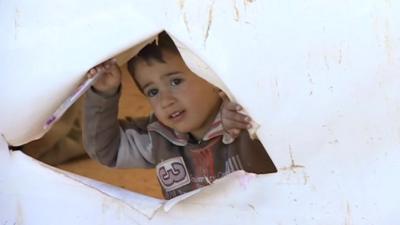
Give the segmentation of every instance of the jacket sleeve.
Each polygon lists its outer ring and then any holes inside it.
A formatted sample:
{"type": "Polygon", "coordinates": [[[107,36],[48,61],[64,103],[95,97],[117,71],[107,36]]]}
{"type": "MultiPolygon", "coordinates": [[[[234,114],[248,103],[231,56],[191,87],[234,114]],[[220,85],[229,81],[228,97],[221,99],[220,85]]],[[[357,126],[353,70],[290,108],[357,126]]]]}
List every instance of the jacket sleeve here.
{"type": "Polygon", "coordinates": [[[154,167],[154,162],[153,155],[151,151],[152,147],[151,139],[145,127],[148,122],[148,118],[143,118],[129,123],[125,123],[125,126],[121,126],[118,120],[118,106],[120,94],[120,90],[114,96],[103,96],[97,93],[93,89],[89,89],[85,97],[83,116],[83,143],[86,151],[90,157],[98,161],[102,164],[112,167],[123,168],[145,168],[154,167]]]}

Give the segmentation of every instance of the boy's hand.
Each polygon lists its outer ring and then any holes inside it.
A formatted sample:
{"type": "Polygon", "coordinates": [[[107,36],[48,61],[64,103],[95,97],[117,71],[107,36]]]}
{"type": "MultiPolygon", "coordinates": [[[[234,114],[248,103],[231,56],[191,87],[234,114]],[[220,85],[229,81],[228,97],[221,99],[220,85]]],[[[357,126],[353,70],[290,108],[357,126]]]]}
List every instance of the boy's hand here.
{"type": "Polygon", "coordinates": [[[98,92],[107,95],[112,95],[116,93],[120,85],[121,81],[121,71],[118,65],[117,64],[115,59],[111,59],[107,61],[96,66],[89,70],[87,74],[88,78],[90,78],[94,76],[99,73],[102,73],[98,79],[93,85],[93,88],[98,92]]]}
{"type": "Polygon", "coordinates": [[[221,116],[223,126],[225,131],[229,133],[233,138],[235,138],[239,135],[241,130],[248,129],[252,128],[251,127],[251,118],[239,112],[242,108],[240,105],[232,102],[228,99],[224,92],[220,91],[219,94],[223,101],[222,105],[223,104],[221,116]]]}

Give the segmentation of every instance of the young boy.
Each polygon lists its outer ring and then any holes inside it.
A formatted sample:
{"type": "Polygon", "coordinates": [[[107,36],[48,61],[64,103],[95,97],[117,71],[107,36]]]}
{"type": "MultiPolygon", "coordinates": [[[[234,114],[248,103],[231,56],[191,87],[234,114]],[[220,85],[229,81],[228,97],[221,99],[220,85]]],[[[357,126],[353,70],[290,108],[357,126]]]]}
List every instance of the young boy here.
{"type": "Polygon", "coordinates": [[[258,140],[251,140],[245,129],[250,127],[250,118],[238,112],[242,108],[238,105],[227,101],[219,89],[199,77],[189,70],[172,41],[165,32],[158,37],[158,43],[153,42],[144,48],[128,62],[128,69],[136,84],[149,101],[154,113],[146,118],[141,118],[130,121],[117,121],[121,81],[121,73],[119,68],[112,60],[104,63],[90,70],[88,75],[92,76],[99,72],[104,73],[87,93],[84,110],[84,143],[86,150],[91,157],[108,166],[124,168],[140,167],[145,168],[156,167],[156,172],[165,198],[169,199],[211,183],[216,179],[236,170],[242,170],[255,173],[266,173],[277,172],[275,167],[261,144],[258,140]]]}

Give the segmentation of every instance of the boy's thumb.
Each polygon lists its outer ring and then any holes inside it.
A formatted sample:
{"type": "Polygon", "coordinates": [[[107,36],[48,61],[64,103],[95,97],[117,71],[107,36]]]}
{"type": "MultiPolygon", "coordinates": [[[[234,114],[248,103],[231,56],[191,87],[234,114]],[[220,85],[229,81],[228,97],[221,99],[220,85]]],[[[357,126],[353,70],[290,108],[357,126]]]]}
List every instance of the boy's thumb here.
{"type": "Polygon", "coordinates": [[[227,96],[223,91],[219,90],[218,93],[220,97],[221,97],[224,102],[230,101],[229,100],[227,96]]]}

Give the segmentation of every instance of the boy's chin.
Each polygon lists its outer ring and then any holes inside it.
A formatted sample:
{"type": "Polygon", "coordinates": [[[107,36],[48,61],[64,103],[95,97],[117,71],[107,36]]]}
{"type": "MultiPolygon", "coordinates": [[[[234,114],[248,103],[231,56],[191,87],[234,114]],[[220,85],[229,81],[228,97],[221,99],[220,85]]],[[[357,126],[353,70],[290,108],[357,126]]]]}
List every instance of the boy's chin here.
{"type": "Polygon", "coordinates": [[[184,134],[188,134],[193,132],[195,130],[191,127],[187,126],[187,124],[183,124],[185,125],[177,126],[176,126],[173,128],[176,132],[184,134]]]}
{"type": "Polygon", "coordinates": [[[190,129],[183,127],[174,127],[173,129],[178,132],[181,133],[190,133],[191,129],[190,129]]]}

